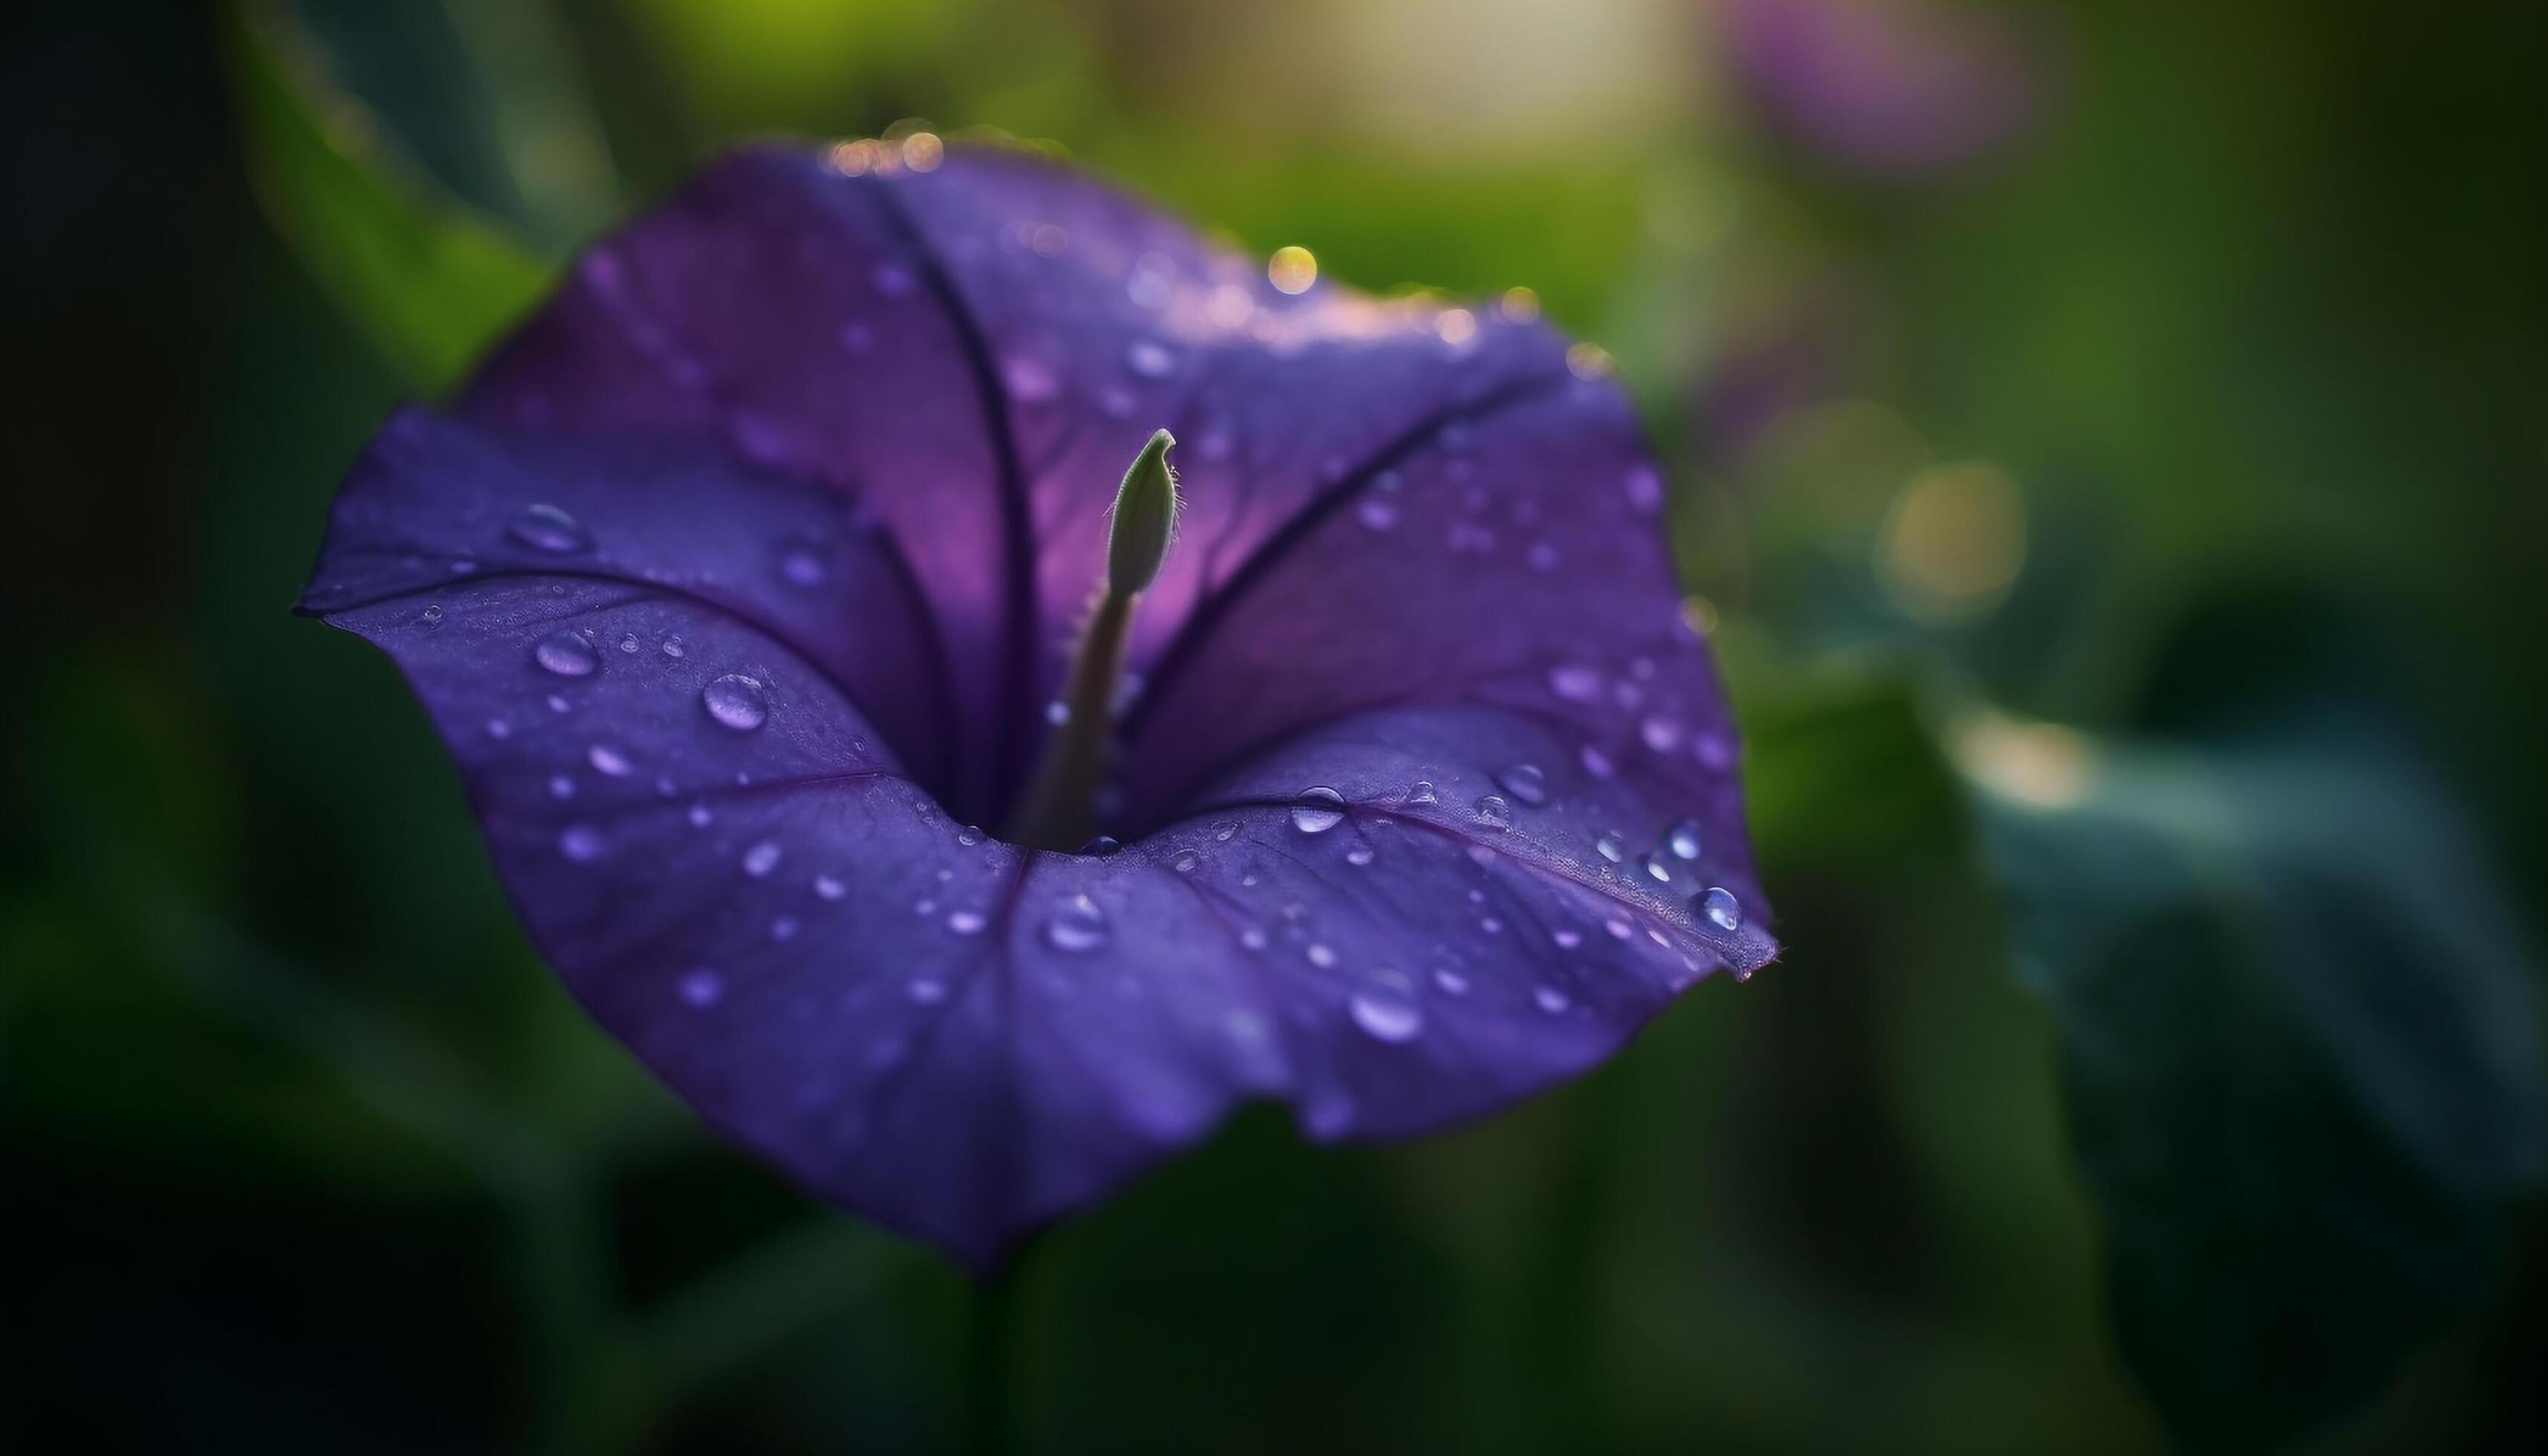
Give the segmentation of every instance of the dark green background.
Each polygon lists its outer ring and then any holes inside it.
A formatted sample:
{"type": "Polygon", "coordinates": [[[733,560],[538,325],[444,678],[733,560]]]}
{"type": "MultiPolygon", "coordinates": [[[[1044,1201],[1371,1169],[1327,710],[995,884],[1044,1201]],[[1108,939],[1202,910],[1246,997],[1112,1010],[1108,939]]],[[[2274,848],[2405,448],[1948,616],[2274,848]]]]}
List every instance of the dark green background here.
{"type": "Polygon", "coordinates": [[[1741,100],[1706,3],[819,4],[812,0],[312,0],[290,11],[27,2],[5,23],[8,524],[0,532],[0,1448],[353,1451],[1332,1450],[1903,1452],[2537,1450],[2548,1443],[2548,1228],[2539,1205],[2538,886],[2548,881],[2548,115],[2542,7],[2099,0],[2018,6],[2046,103],[2010,143],[1943,174],[1872,179],[1766,130],[1741,100]],[[824,1210],[707,1138],[559,992],[504,910],[446,760],[384,661],[289,611],[338,473],[394,400],[431,390],[567,248],[738,133],[870,134],[910,117],[1047,137],[1260,251],[1297,241],[1360,286],[1537,290],[1552,317],[1610,347],[1674,465],[1677,537],[1745,716],[1757,839],[1788,955],[1746,986],[1707,983],[1603,1071],[1471,1131],[1409,1147],[1309,1151],[1267,1112],[1035,1245],[996,1301],[935,1255],[824,1210]],[[1882,590],[1889,512],[1923,468],[1985,461],[2019,486],[2027,554],[2003,600],[1948,622],[1882,590]],[[1709,429],[1709,390],[1754,348],[1804,338],[1812,387],[1758,440],[1709,429]]]}

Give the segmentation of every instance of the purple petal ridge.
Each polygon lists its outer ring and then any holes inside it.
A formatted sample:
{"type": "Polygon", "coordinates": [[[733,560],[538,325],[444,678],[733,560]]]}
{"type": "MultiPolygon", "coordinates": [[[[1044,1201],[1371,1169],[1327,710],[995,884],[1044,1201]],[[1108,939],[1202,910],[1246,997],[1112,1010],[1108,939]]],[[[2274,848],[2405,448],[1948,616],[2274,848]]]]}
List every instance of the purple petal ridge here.
{"type": "Polygon", "coordinates": [[[1702,640],[1684,626],[1658,520],[1663,486],[1620,392],[1567,371],[1564,338],[1534,323],[1438,328],[1439,306],[1320,287],[1286,297],[1253,264],[1116,190],[1034,154],[959,145],[933,172],[846,175],[818,151],[760,145],[730,154],[591,251],[447,411],[401,410],[354,465],[302,606],[380,645],[404,671],[453,753],[509,896],[537,945],[589,1009],[714,1126],[827,1197],[987,1268],[1021,1238],[1205,1136],[1242,1099],[1284,1100],[1315,1139],[1409,1137],[1483,1114],[1599,1062],[1690,982],[1775,955],[1743,827],[1732,721],[1702,640]],[[1030,772],[1104,545],[1113,485],[1150,429],[1175,432],[1187,505],[1179,541],[1137,619],[1109,858],[1041,852],[988,837],[1030,772]]]}

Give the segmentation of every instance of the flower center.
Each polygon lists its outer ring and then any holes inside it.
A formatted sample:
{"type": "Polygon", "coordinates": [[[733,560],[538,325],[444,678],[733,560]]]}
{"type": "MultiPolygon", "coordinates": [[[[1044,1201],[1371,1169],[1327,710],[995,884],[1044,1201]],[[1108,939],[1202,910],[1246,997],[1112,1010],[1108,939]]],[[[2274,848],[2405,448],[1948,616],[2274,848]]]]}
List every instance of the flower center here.
{"type": "Polygon", "coordinates": [[[1153,581],[1172,538],[1178,501],[1175,475],[1165,456],[1175,441],[1166,429],[1158,429],[1143,446],[1125,475],[1113,507],[1106,571],[1075,653],[1059,707],[1061,715],[1019,806],[1006,827],[1004,839],[1035,848],[1076,853],[1089,844],[1098,824],[1097,800],[1108,765],[1114,711],[1132,620],[1142,591],[1153,581]]]}

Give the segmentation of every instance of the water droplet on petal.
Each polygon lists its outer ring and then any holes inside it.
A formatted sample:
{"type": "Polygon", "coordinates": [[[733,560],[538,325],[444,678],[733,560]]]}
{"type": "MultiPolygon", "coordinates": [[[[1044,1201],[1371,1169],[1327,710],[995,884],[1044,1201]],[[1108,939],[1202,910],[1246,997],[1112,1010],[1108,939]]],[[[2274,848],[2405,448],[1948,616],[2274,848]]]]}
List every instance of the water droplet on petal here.
{"type": "Polygon", "coordinates": [[[1162,379],[1173,373],[1177,366],[1177,357],[1173,350],[1153,340],[1141,339],[1132,343],[1127,352],[1127,367],[1135,374],[1147,379],[1162,379]]]}
{"type": "Polygon", "coordinates": [[[1583,941],[1582,933],[1571,928],[1561,928],[1552,931],[1552,941],[1559,949],[1570,950],[1579,948],[1583,941]]]}
{"type": "Polygon", "coordinates": [[[1356,511],[1358,517],[1367,528],[1376,532],[1389,530],[1397,524],[1400,510],[1392,500],[1380,496],[1367,496],[1357,504],[1356,511]]]}
{"type": "Polygon", "coordinates": [[[704,802],[695,802],[689,806],[686,815],[687,821],[693,828],[706,828],[713,820],[713,813],[704,802]]]}
{"type": "Polygon", "coordinates": [[[1299,831],[1306,834],[1319,834],[1332,829],[1346,818],[1342,807],[1345,801],[1341,793],[1331,787],[1321,785],[1312,787],[1304,791],[1291,809],[1292,822],[1299,831]]]}
{"type": "Polygon", "coordinates": [[[1693,820],[1685,818],[1674,824],[1666,833],[1665,844],[1674,856],[1684,861],[1696,861],[1702,852],[1703,844],[1700,826],[1693,820]]]}
{"type": "Polygon", "coordinates": [[[1534,989],[1534,1000],[1541,1010],[1552,1015],[1561,1014],[1570,1008],[1572,1002],[1565,992],[1553,986],[1541,985],[1534,989]]]}
{"type": "Polygon", "coordinates": [[[1508,829],[1512,821],[1512,814],[1509,802],[1498,795],[1490,794],[1481,798],[1476,805],[1476,819],[1481,823],[1500,830],[1508,829]]]}
{"type": "Polygon", "coordinates": [[[1110,857],[1119,853],[1122,847],[1119,841],[1112,836],[1100,835],[1091,839],[1081,846],[1077,853],[1083,856],[1098,857],[1110,857]]]}
{"type": "Polygon", "coordinates": [[[827,567],[823,553],[815,543],[802,540],[794,540],[781,545],[779,568],[781,578],[792,586],[809,589],[821,586],[827,575],[827,567]]]}
{"type": "Polygon", "coordinates": [[[908,999],[917,1005],[931,1006],[943,1003],[948,993],[948,989],[944,982],[924,977],[917,977],[908,981],[905,988],[908,999]]]}
{"type": "Polygon", "coordinates": [[[514,540],[540,551],[555,553],[573,553],[589,550],[592,544],[590,534],[570,513],[552,504],[535,503],[525,507],[509,528],[509,534],[514,540]]]}
{"type": "Polygon", "coordinates": [[[1347,850],[1344,857],[1347,864],[1358,867],[1370,864],[1376,857],[1374,850],[1368,844],[1356,844],[1347,850]]]}
{"type": "Polygon", "coordinates": [[[1418,780],[1410,786],[1404,802],[1410,804],[1432,804],[1437,802],[1437,794],[1434,786],[1430,781],[1418,780]]]}
{"type": "Polygon", "coordinates": [[[812,888],[818,897],[827,901],[837,901],[843,898],[846,892],[846,884],[837,878],[827,874],[817,874],[812,881],[812,888]]]}
{"type": "Polygon", "coordinates": [[[959,909],[950,913],[947,919],[948,928],[958,936],[971,936],[983,930],[988,922],[981,912],[967,909],[959,909]]]}
{"type": "Polygon", "coordinates": [[[1446,968],[1437,968],[1433,973],[1433,979],[1439,988],[1449,995],[1463,995],[1470,989],[1470,984],[1466,977],[1456,971],[1446,968]]]}
{"type": "Polygon", "coordinates": [[[665,657],[674,660],[680,660],[686,656],[686,646],[679,635],[665,637],[659,648],[665,657]]]}
{"type": "Polygon", "coordinates": [[[1314,942],[1306,948],[1305,956],[1312,964],[1321,968],[1330,968],[1336,963],[1337,956],[1333,949],[1325,944],[1314,942]]]}
{"type": "Polygon", "coordinates": [[[1233,838],[1241,826],[1234,820],[1223,820],[1216,823],[1213,829],[1214,838],[1219,842],[1228,842],[1233,838]]]}
{"type": "Polygon", "coordinates": [[[1658,882],[1667,883],[1671,882],[1673,871],[1671,863],[1663,854],[1648,854],[1642,858],[1641,864],[1647,875],[1658,882]]]}
{"type": "Polygon", "coordinates": [[[440,626],[445,617],[445,609],[436,603],[425,606],[419,614],[420,620],[428,627],[440,626]]]}
{"type": "Polygon", "coordinates": [[[1623,863],[1626,855],[1626,841],[1616,830],[1599,835],[1594,848],[1603,860],[1613,864],[1623,863]]]}
{"type": "Polygon", "coordinates": [[[1191,873],[1198,865],[1201,858],[1194,851],[1179,851],[1170,861],[1172,869],[1180,873],[1191,873]]]}
{"type": "Polygon", "coordinates": [[[684,973],[680,979],[678,988],[681,998],[694,1008],[704,1008],[714,1005],[721,999],[724,989],[722,977],[714,970],[699,968],[684,973]]]}
{"type": "Polygon", "coordinates": [[[1588,666],[1569,664],[1551,668],[1548,679],[1551,690],[1560,698],[1576,702],[1590,702],[1599,695],[1603,680],[1598,670],[1588,666]]]}
{"type": "Polygon", "coordinates": [[[770,841],[762,841],[749,848],[742,857],[741,864],[745,873],[755,877],[767,876],[779,863],[782,853],[779,846],[770,841]]]}
{"type": "Polygon", "coordinates": [[[1640,736],[1647,747],[1658,754],[1672,752],[1682,744],[1684,733],[1682,725],[1674,719],[1658,714],[1645,717],[1640,726],[1640,736]]]}
{"type": "Polygon", "coordinates": [[[768,720],[770,705],[767,687],[757,679],[743,674],[726,674],[712,680],[701,688],[701,701],[710,716],[727,728],[746,732],[758,729],[768,720]]]}
{"type": "Polygon", "coordinates": [[[562,630],[540,640],[534,651],[535,659],[541,667],[558,676],[577,678],[589,676],[597,670],[600,664],[599,656],[591,643],[572,631],[562,630]]]}
{"type": "Polygon", "coordinates": [[[1623,488],[1627,499],[1632,507],[1641,513],[1654,514],[1661,509],[1666,498],[1661,478],[1652,465],[1640,463],[1630,468],[1623,479],[1623,488]]]}
{"type": "Polygon", "coordinates": [[[1366,992],[1357,992],[1349,1000],[1350,1013],[1357,1026],[1368,1035],[1385,1043],[1400,1044],[1410,1041],[1419,1034],[1423,1024],[1420,1010],[1410,1003],[1366,992]]]}
{"type": "Polygon", "coordinates": [[[571,862],[582,864],[590,863],[599,858],[604,851],[605,843],[600,833],[590,824],[569,825],[560,835],[559,848],[562,855],[571,862]]]}
{"type": "Polygon", "coordinates": [[[1255,926],[1247,926],[1240,930],[1238,938],[1242,947],[1251,952],[1263,952],[1269,944],[1269,937],[1263,928],[1255,926]]]}
{"type": "Polygon", "coordinates": [[[576,783],[570,776],[563,774],[552,775],[548,782],[548,787],[552,797],[562,801],[573,798],[576,792],[576,783]]]}
{"type": "Polygon", "coordinates": [[[1547,796],[1545,774],[1534,765],[1523,764],[1510,767],[1496,775],[1498,782],[1522,804],[1535,807],[1544,803],[1547,796]]]}
{"type": "Polygon", "coordinates": [[[596,743],[589,748],[587,758],[592,768],[608,776],[625,776],[633,771],[634,765],[621,752],[606,744],[596,743]]]}
{"type": "Polygon", "coordinates": [[[1738,930],[1741,924],[1741,907],[1738,898],[1730,891],[1720,886],[1710,886],[1697,899],[1697,907],[1705,918],[1720,930],[1730,932],[1738,930]]]}
{"type": "Polygon", "coordinates": [[[1059,902],[1049,914],[1045,927],[1044,940],[1054,950],[1069,954],[1085,954],[1099,950],[1110,942],[1111,932],[1105,912],[1086,894],[1075,894],[1059,902]]]}

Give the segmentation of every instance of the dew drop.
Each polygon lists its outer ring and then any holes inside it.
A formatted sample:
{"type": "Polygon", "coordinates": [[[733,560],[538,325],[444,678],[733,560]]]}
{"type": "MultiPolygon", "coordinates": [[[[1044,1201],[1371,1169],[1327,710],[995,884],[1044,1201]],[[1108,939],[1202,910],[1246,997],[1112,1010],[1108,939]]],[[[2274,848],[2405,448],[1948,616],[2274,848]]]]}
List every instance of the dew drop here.
{"type": "Polygon", "coordinates": [[[1324,943],[1314,942],[1306,948],[1305,956],[1312,964],[1320,968],[1330,968],[1336,963],[1337,956],[1333,949],[1324,943]]]}
{"type": "Polygon", "coordinates": [[[599,657],[590,642],[572,631],[562,630],[540,640],[533,653],[539,665],[550,673],[563,677],[578,678],[592,675],[599,668],[599,657]]]}
{"type": "Polygon", "coordinates": [[[1111,836],[1099,835],[1084,843],[1077,852],[1083,856],[1103,858],[1113,856],[1119,853],[1122,847],[1120,841],[1111,836]]]}
{"type": "Polygon", "coordinates": [[[749,848],[742,857],[741,864],[745,872],[754,877],[767,876],[779,863],[782,853],[780,849],[774,842],[762,841],[749,848]]]}
{"type": "Polygon", "coordinates": [[[1665,494],[1661,478],[1652,465],[1640,463],[1630,468],[1623,480],[1623,488],[1630,505],[1640,513],[1653,514],[1659,511],[1664,503],[1665,494]]]}
{"type": "Polygon", "coordinates": [[[1535,1002],[1542,1011],[1552,1015],[1564,1013],[1573,1004],[1565,992],[1553,986],[1542,985],[1535,988],[1533,994],[1535,1002]]]}
{"type": "Polygon", "coordinates": [[[1673,856],[1684,861],[1696,861],[1702,852],[1703,842],[1700,827],[1694,820],[1685,818],[1674,824],[1666,833],[1665,844],[1673,856]]]}
{"type": "Polygon", "coordinates": [[[1047,916],[1043,939],[1054,950],[1068,954],[1086,954],[1102,949],[1111,940],[1111,932],[1105,912],[1086,894],[1077,894],[1060,901],[1047,916]]]}
{"type": "Polygon", "coordinates": [[[567,827],[561,834],[558,841],[560,853],[569,861],[580,864],[588,864],[599,858],[605,850],[605,843],[599,831],[588,824],[575,824],[567,827]]]}
{"type": "Polygon", "coordinates": [[[606,775],[615,777],[628,775],[633,770],[634,766],[626,756],[611,746],[596,742],[589,748],[587,758],[592,767],[606,775]]]}
{"type": "Polygon", "coordinates": [[[1247,926],[1240,930],[1238,938],[1241,947],[1251,952],[1263,952],[1270,942],[1267,934],[1261,927],[1247,926]]]}
{"type": "Polygon", "coordinates": [[[774,919],[770,925],[769,932],[774,941],[785,942],[793,939],[798,929],[798,922],[791,917],[781,916],[774,919]]]}
{"type": "Polygon", "coordinates": [[[665,637],[661,645],[661,651],[666,658],[678,661],[686,656],[686,647],[682,639],[677,635],[665,637]]]}
{"type": "Polygon", "coordinates": [[[1609,756],[1593,745],[1587,744],[1580,750],[1579,759],[1587,774],[1595,778],[1604,779],[1611,777],[1615,771],[1615,766],[1609,756]]]}
{"type": "Polygon", "coordinates": [[[1201,858],[1194,851],[1179,851],[1171,860],[1171,866],[1177,873],[1191,873],[1198,865],[1201,858]]]}
{"type": "Polygon", "coordinates": [[[421,621],[428,627],[440,626],[445,616],[445,610],[437,603],[425,606],[419,614],[421,621]]]}
{"type": "Polygon", "coordinates": [[[1458,972],[1447,968],[1437,968],[1433,973],[1433,979],[1436,985],[1447,994],[1456,996],[1466,994],[1470,987],[1468,979],[1458,972]]]}
{"type": "Polygon", "coordinates": [[[1696,899],[1699,910],[1708,921],[1722,931],[1731,932],[1738,930],[1741,924],[1741,909],[1739,900],[1732,892],[1720,886],[1710,886],[1696,899]]]}
{"type": "Polygon", "coordinates": [[[1414,1038],[1421,1032],[1423,1023],[1420,1010],[1410,1003],[1366,992],[1357,992],[1349,999],[1349,1009],[1355,1023],[1366,1034],[1383,1043],[1402,1044],[1414,1038]]]}
{"type": "Polygon", "coordinates": [[[710,716],[725,727],[744,732],[759,729],[768,719],[770,708],[768,689],[758,679],[743,674],[726,674],[712,680],[701,688],[701,702],[710,716]]]}
{"type": "Polygon", "coordinates": [[[1432,804],[1438,801],[1435,787],[1430,781],[1418,780],[1410,786],[1404,801],[1409,804],[1432,804]]]}
{"type": "Polygon", "coordinates": [[[821,549],[809,541],[796,540],[784,544],[781,549],[779,567],[780,577],[791,586],[808,589],[819,587],[827,577],[827,566],[821,549]]]}
{"type": "Polygon", "coordinates": [[[812,881],[812,889],[817,896],[826,901],[838,901],[844,897],[847,888],[844,882],[833,876],[826,874],[817,874],[812,881]]]}
{"type": "Polygon", "coordinates": [[[950,913],[947,918],[948,928],[956,935],[969,936],[977,934],[983,930],[988,922],[981,912],[967,909],[959,909],[950,913]]]}
{"type": "Polygon", "coordinates": [[[1348,864],[1358,867],[1370,864],[1376,857],[1375,851],[1368,844],[1356,844],[1346,851],[1344,858],[1348,864]]]}
{"type": "Polygon", "coordinates": [[[1671,862],[1663,855],[1658,853],[1645,855],[1640,862],[1646,874],[1657,882],[1666,883],[1671,882],[1673,871],[1671,862]]]}
{"type": "Polygon", "coordinates": [[[1641,721],[1640,735],[1647,748],[1657,753],[1667,753],[1678,749],[1683,741],[1684,729],[1677,720],[1659,714],[1648,716],[1641,721]]]}
{"type": "Polygon", "coordinates": [[[905,989],[907,998],[915,1004],[923,1006],[932,1006],[942,1003],[947,997],[948,989],[944,982],[924,977],[916,977],[907,982],[905,989]]]}
{"type": "Polygon", "coordinates": [[[508,534],[515,540],[536,550],[561,554],[587,551],[592,546],[590,533],[568,512],[552,504],[535,503],[525,507],[509,527],[508,534]]]}
{"type": "Polygon", "coordinates": [[[1502,796],[1492,794],[1481,797],[1476,806],[1476,817],[1478,822],[1499,830],[1508,829],[1512,821],[1512,813],[1509,803],[1502,796]]]}
{"type": "Polygon", "coordinates": [[[1241,827],[1236,820],[1223,820],[1216,823],[1213,829],[1215,841],[1226,843],[1232,839],[1241,827]]]}
{"type": "Polygon", "coordinates": [[[1609,831],[1599,836],[1595,843],[1595,849],[1602,859],[1613,864],[1623,863],[1626,855],[1626,844],[1624,839],[1617,831],[1609,831]]]}
{"type": "Polygon", "coordinates": [[[1126,359],[1127,366],[1133,373],[1146,379],[1163,379],[1173,373],[1177,366],[1177,356],[1171,349],[1153,340],[1144,339],[1134,342],[1128,349],[1126,359]]]}
{"type": "Polygon", "coordinates": [[[549,791],[552,797],[562,801],[573,798],[576,792],[576,783],[570,776],[563,774],[552,775],[548,782],[549,791]]]}
{"type": "Polygon", "coordinates": [[[680,978],[678,989],[682,1000],[695,1008],[704,1008],[714,1005],[722,998],[724,986],[722,977],[712,969],[696,968],[686,972],[680,978]]]}
{"type": "Polygon", "coordinates": [[[1297,830],[1305,834],[1324,833],[1342,823],[1345,817],[1342,807],[1345,801],[1341,793],[1331,787],[1321,785],[1312,787],[1304,791],[1291,809],[1291,818],[1297,830]]]}
{"type": "Polygon", "coordinates": [[[1583,942],[1583,933],[1571,928],[1559,928],[1552,932],[1551,941],[1561,950],[1573,950],[1579,948],[1583,942]]]}
{"type": "Polygon", "coordinates": [[[693,828],[706,828],[713,820],[713,813],[704,802],[695,802],[689,806],[686,815],[687,820],[693,828]]]}
{"type": "Polygon", "coordinates": [[[1496,775],[1498,782],[1522,804],[1535,807],[1544,803],[1547,796],[1545,774],[1534,765],[1523,764],[1507,768],[1496,775]]]}
{"type": "Polygon", "coordinates": [[[1374,532],[1389,531],[1398,523],[1399,509],[1393,501],[1381,496],[1367,496],[1357,504],[1356,513],[1363,525],[1374,532]]]}
{"type": "Polygon", "coordinates": [[[1578,664],[1566,664],[1551,668],[1548,678],[1551,690],[1560,698],[1575,702],[1589,702],[1599,696],[1602,683],[1601,674],[1594,668],[1578,664]]]}
{"type": "Polygon", "coordinates": [[[1612,918],[1605,921],[1604,931],[1615,940],[1626,941],[1633,935],[1633,927],[1626,919],[1612,918]]]}

